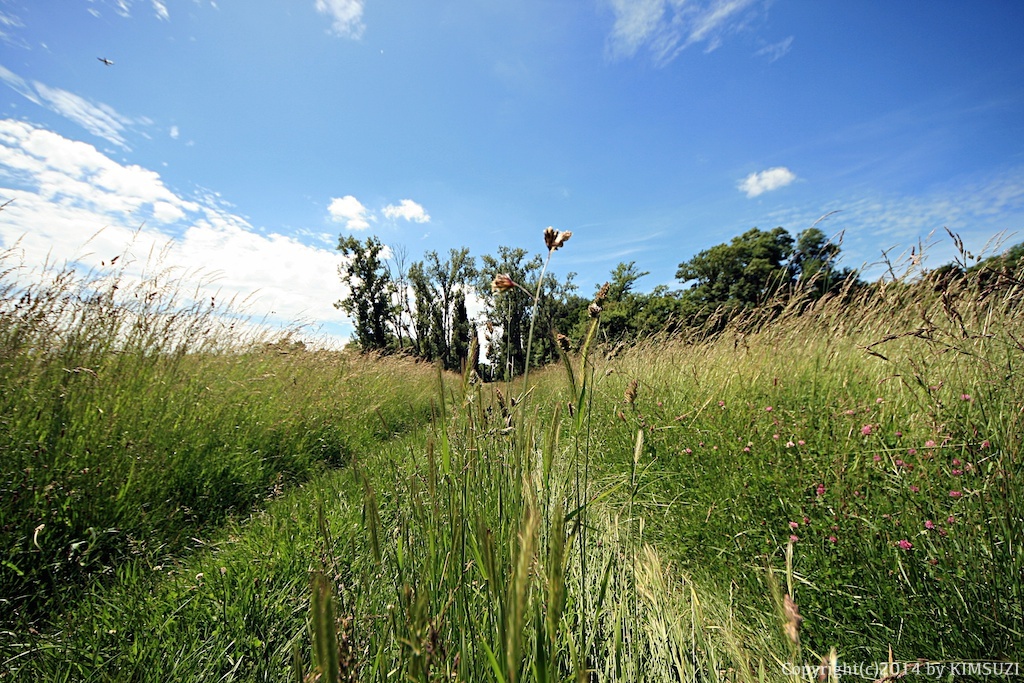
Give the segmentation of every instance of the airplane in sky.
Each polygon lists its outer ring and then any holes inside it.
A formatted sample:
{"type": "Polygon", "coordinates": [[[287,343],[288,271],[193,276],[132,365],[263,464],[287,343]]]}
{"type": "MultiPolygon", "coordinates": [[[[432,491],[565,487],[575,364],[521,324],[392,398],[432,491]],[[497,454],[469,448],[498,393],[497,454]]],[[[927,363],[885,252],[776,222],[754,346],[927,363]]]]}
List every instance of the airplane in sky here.
{"type": "Polygon", "coordinates": [[[113,61],[102,57],[98,57],[97,59],[107,66],[111,66],[115,63],[113,61]]]}

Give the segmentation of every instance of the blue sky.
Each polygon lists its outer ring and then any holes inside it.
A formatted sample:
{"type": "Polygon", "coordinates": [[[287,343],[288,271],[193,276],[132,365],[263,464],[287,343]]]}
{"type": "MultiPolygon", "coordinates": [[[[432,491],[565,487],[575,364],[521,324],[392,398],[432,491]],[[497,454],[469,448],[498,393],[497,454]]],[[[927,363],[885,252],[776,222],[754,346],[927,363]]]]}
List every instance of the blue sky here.
{"type": "Polygon", "coordinates": [[[543,227],[575,232],[553,263],[556,272],[574,271],[585,295],[624,259],[650,272],[639,286],[681,285],[673,279],[679,263],[750,228],[783,226],[794,235],[835,210],[819,227],[843,239],[844,265],[859,267],[931,241],[926,265],[938,266],[954,257],[944,226],[958,232],[975,252],[1002,234],[1003,247],[1021,241],[1024,224],[1024,5],[1016,0],[846,3],[799,0],[552,0],[396,2],[380,0],[0,0],[0,200],[16,200],[0,213],[0,245],[17,246],[27,266],[64,258],[90,266],[128,249],[141,271],[151,251],[162,248],[164,264],[216,276],[215,288],[250,299],[253,312],[280,320],[302,320],[340,338],[351,329],[331,303],[344,294],[336,275],[338,234],[375,235],[417,259],[425,251],[465,246],[478,256],[508,244],[541,252],[543,227]]]}

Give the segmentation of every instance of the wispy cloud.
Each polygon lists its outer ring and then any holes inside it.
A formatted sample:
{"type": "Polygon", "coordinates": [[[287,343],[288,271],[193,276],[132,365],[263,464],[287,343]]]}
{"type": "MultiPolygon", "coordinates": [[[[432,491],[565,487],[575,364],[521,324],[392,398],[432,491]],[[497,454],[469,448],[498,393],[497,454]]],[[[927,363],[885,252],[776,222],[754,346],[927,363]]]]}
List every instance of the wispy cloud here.
{"type": "Polygon", "coordinates": [[[158,19],[165,21],[170,21],[169,13],[167,9],[165,4],[159,0],[152,0],[153,7],[155,12],[158,19]]]}
{"type": "Polygon", "coordinates": [[[409,221],[419,223],[426,223],[430,221],[430,217],[422,206],[410,199],[402,199],[398,205],[388,205],[384,207],[383,212],[384,216],[391,219],[400,218],[409,221]]]}
{"type": "Polygon", "coordinates": [[[767,58],[769,62],[774,62],[786,55],[791,50],[794,39],[794,36],[789,36],[783,40],[772,44],[767,45],[755,52],[755,56],[767,58]]]}
{"type": "Polygon", "coordinates": [[[310,319],[339,326],[344,319],[330,304],[345,293],[336,274],[342,257],[334,250],[305,244],[290,236],[262,233],[208,195],[186,200],[168,188],[156,172],[133,165],[121,165],[87,143],[71,140],[21,121],[0,120],[0,198],[15,200],[0,213],[0,247],[17,246],[27,266],[37,267],[44,263],[78,263],[85,268],[99,267],[101,261],[118,255],[139,263],[133,272],[140,275],[150,254],[163,253],[162,267],[195,274],[199,295],[248,299],[250,313],[282,325],[310,319]]]}
{"type": "Polygon", "coordinates": [[[332,21],[331,32],[342,37],[357,39],[361,38],[365,30],[365,26],[362,19],[364,8],[364,0],[316,0],[316,10],[331,17],[332,21]]]}
{"type": "Polygon", "coordinates": [[[130,149],[125,136],[131,126],[150,124],[149,119],[141,118],[135,119],[122,115],[105,103],[95,103],[74,93],[58,88],[51,87],[37,81],[29,82],[0,65],[0,80],[27,99],[76,123],[92,134],[126,150],[130,149]]]}
{"type": "Polygon", "coordinates": [[[704,44],[707,52],[717,49],[726,35],[744,28],[750,21],[749,9],[757,0],[715,0],[699,3],[682,0],[609,0],[615,20],[607,44],[608,54],[614,59],[633,57],[646,45],[656,65],[663,66],[675,59],[681,51],[695,44],[704,44]]]}
{"type": "Polygon", "coordinates": [[[17,29],[24,28],[24,24],[18,16],[4,12],[0,12],[0,41],[12,46],[22,48],[27,48],[28,44],[19,36],[16,33],[17,29]]]}
{"type": "Polygon", "coordinates": [[[370,220],[375,220],[369,211],[358,199],[350,194],[340,198],[332,198],[328,211],[333,221],[345,223],[346,228],[353,230],[364,230],[370,227],[370,220]]]}
{"type": "Polygon", "coordinates": [[[738,183],[738,189],[746,193],[747,198],[756,197],[766,192],[772,191],[789,185],[796,179],[796,175],[786,167],[775,167],[760,172],[752,173],[738,183]]]}
{"type": "Polygon", "coordinates": [[[992,243],[993,237],[1002,234],[1009,244],[1021,241],[1024,230],[1024,166],[969,180],[960,178],[953,182],[936,186],[919,194],[901,194],[884,192],[832,198],[814,207],[803,206],[783,209],[751,220],[765,224],[784,226],[795,234],[809,226],[820,216],[831,211],[839,211],[821,228],[828,234],[843,231],[843,261],[856,268],[866,263],[865,277],[874,277],[882,274],[878,262],[883,250],[896,257],[921,243],[930,244],[924,251],[923,265],[934,267],[951,261],[956,254],[952,241],[946,236],[946,228],[960,235],[968,249],[975,253],[998,246],[992,243]]]}

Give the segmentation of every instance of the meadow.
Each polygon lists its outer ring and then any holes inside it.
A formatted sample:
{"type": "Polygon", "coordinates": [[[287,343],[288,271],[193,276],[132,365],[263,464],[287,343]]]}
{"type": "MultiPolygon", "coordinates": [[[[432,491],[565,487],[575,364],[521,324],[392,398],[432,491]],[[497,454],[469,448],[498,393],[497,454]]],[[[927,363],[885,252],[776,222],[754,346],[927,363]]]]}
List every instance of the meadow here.
{"type": "Polygon", "coordinates": [[[0,680],[471,681],[747,681],[836,679],[844,663],[1014,661],[1024,650],[1024,501],[1020,447],[1024,407],[1021,269],[894,281],[817,300],[793,294],[714,330],[648,339],[629,348],[604,348],[596,311],[585,337],[556,364],[509,383],[484,383],[471,371],[451,374],[412,360],[323,351],[254,331],[224,305],[195,297],[160,272],[138,280],[115,268],[85,275],[55,268],[26,285],[8,253],[0,283],[0,540],[0,680]]]}

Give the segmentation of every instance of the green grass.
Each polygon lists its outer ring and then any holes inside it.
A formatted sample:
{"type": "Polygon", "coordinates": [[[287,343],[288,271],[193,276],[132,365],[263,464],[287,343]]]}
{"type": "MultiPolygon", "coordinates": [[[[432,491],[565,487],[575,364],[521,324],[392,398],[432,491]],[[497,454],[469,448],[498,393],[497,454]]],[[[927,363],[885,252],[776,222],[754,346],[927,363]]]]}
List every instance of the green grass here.
{"type": "MultiPolygon", "coordinates": [[[[682,340],[654,339],[606,359],[589,344],[566,357],[566,366],[531,373],[531,384],[482,384],[472,376],[441,375],[426,365],[274,346],[212,328],[208,335],[163,330],[164,346],[130,342],[138,313],[124,314],[124,324],[95,333],[110,307],[33,317],[18,308],[25,288],[5,289],[0,374],[5,389],[2,524],[6,557],[2,598],[14,609],[0,633],[0,680],[215,680],[717,681],[792,680],[785,665],[896,660],[1010,660],[1023,650],[1021,434],[1024,394],[1016,372],[1023,355],[1019,275],[994,282],[966,279],[938,292],[923,286],[892,284],[870,298],[793,304],[778,317],[736,321],[721,334],[682,340]]],[[[205,330],[218,316],[169,296],[149,324],[158,326],[179,311],[187,329],[205,330]]],[[[94,292],[95,281],[57,283],[64,292],[94,292]]]]}
{"type": "Polygon", "coordinates": [[[52,272],[40,283],[21,287],[9,274],[0,284],[0,451],[4,453],[0,476],[0,624],[11,630],[23,629],[64,601],[86,580],[113,572],[127,559],[174,554],[233,514],[245,513],[293,483],[308,479],[327,466],[341,466],[382,438],[421,426],[428,418],[432,376],[428,368],[412,369],[397,360],[377,364],[345,354],[306,351],[299,345],[242,334],[246,322],[207,302],[189,303],[173,282],[153,280],[134,283],[122,273],[79,275],[72,271],[52,272]],[[402,374],[408,393],[401,402],[384,400],[393,374],[402,374]]]}

